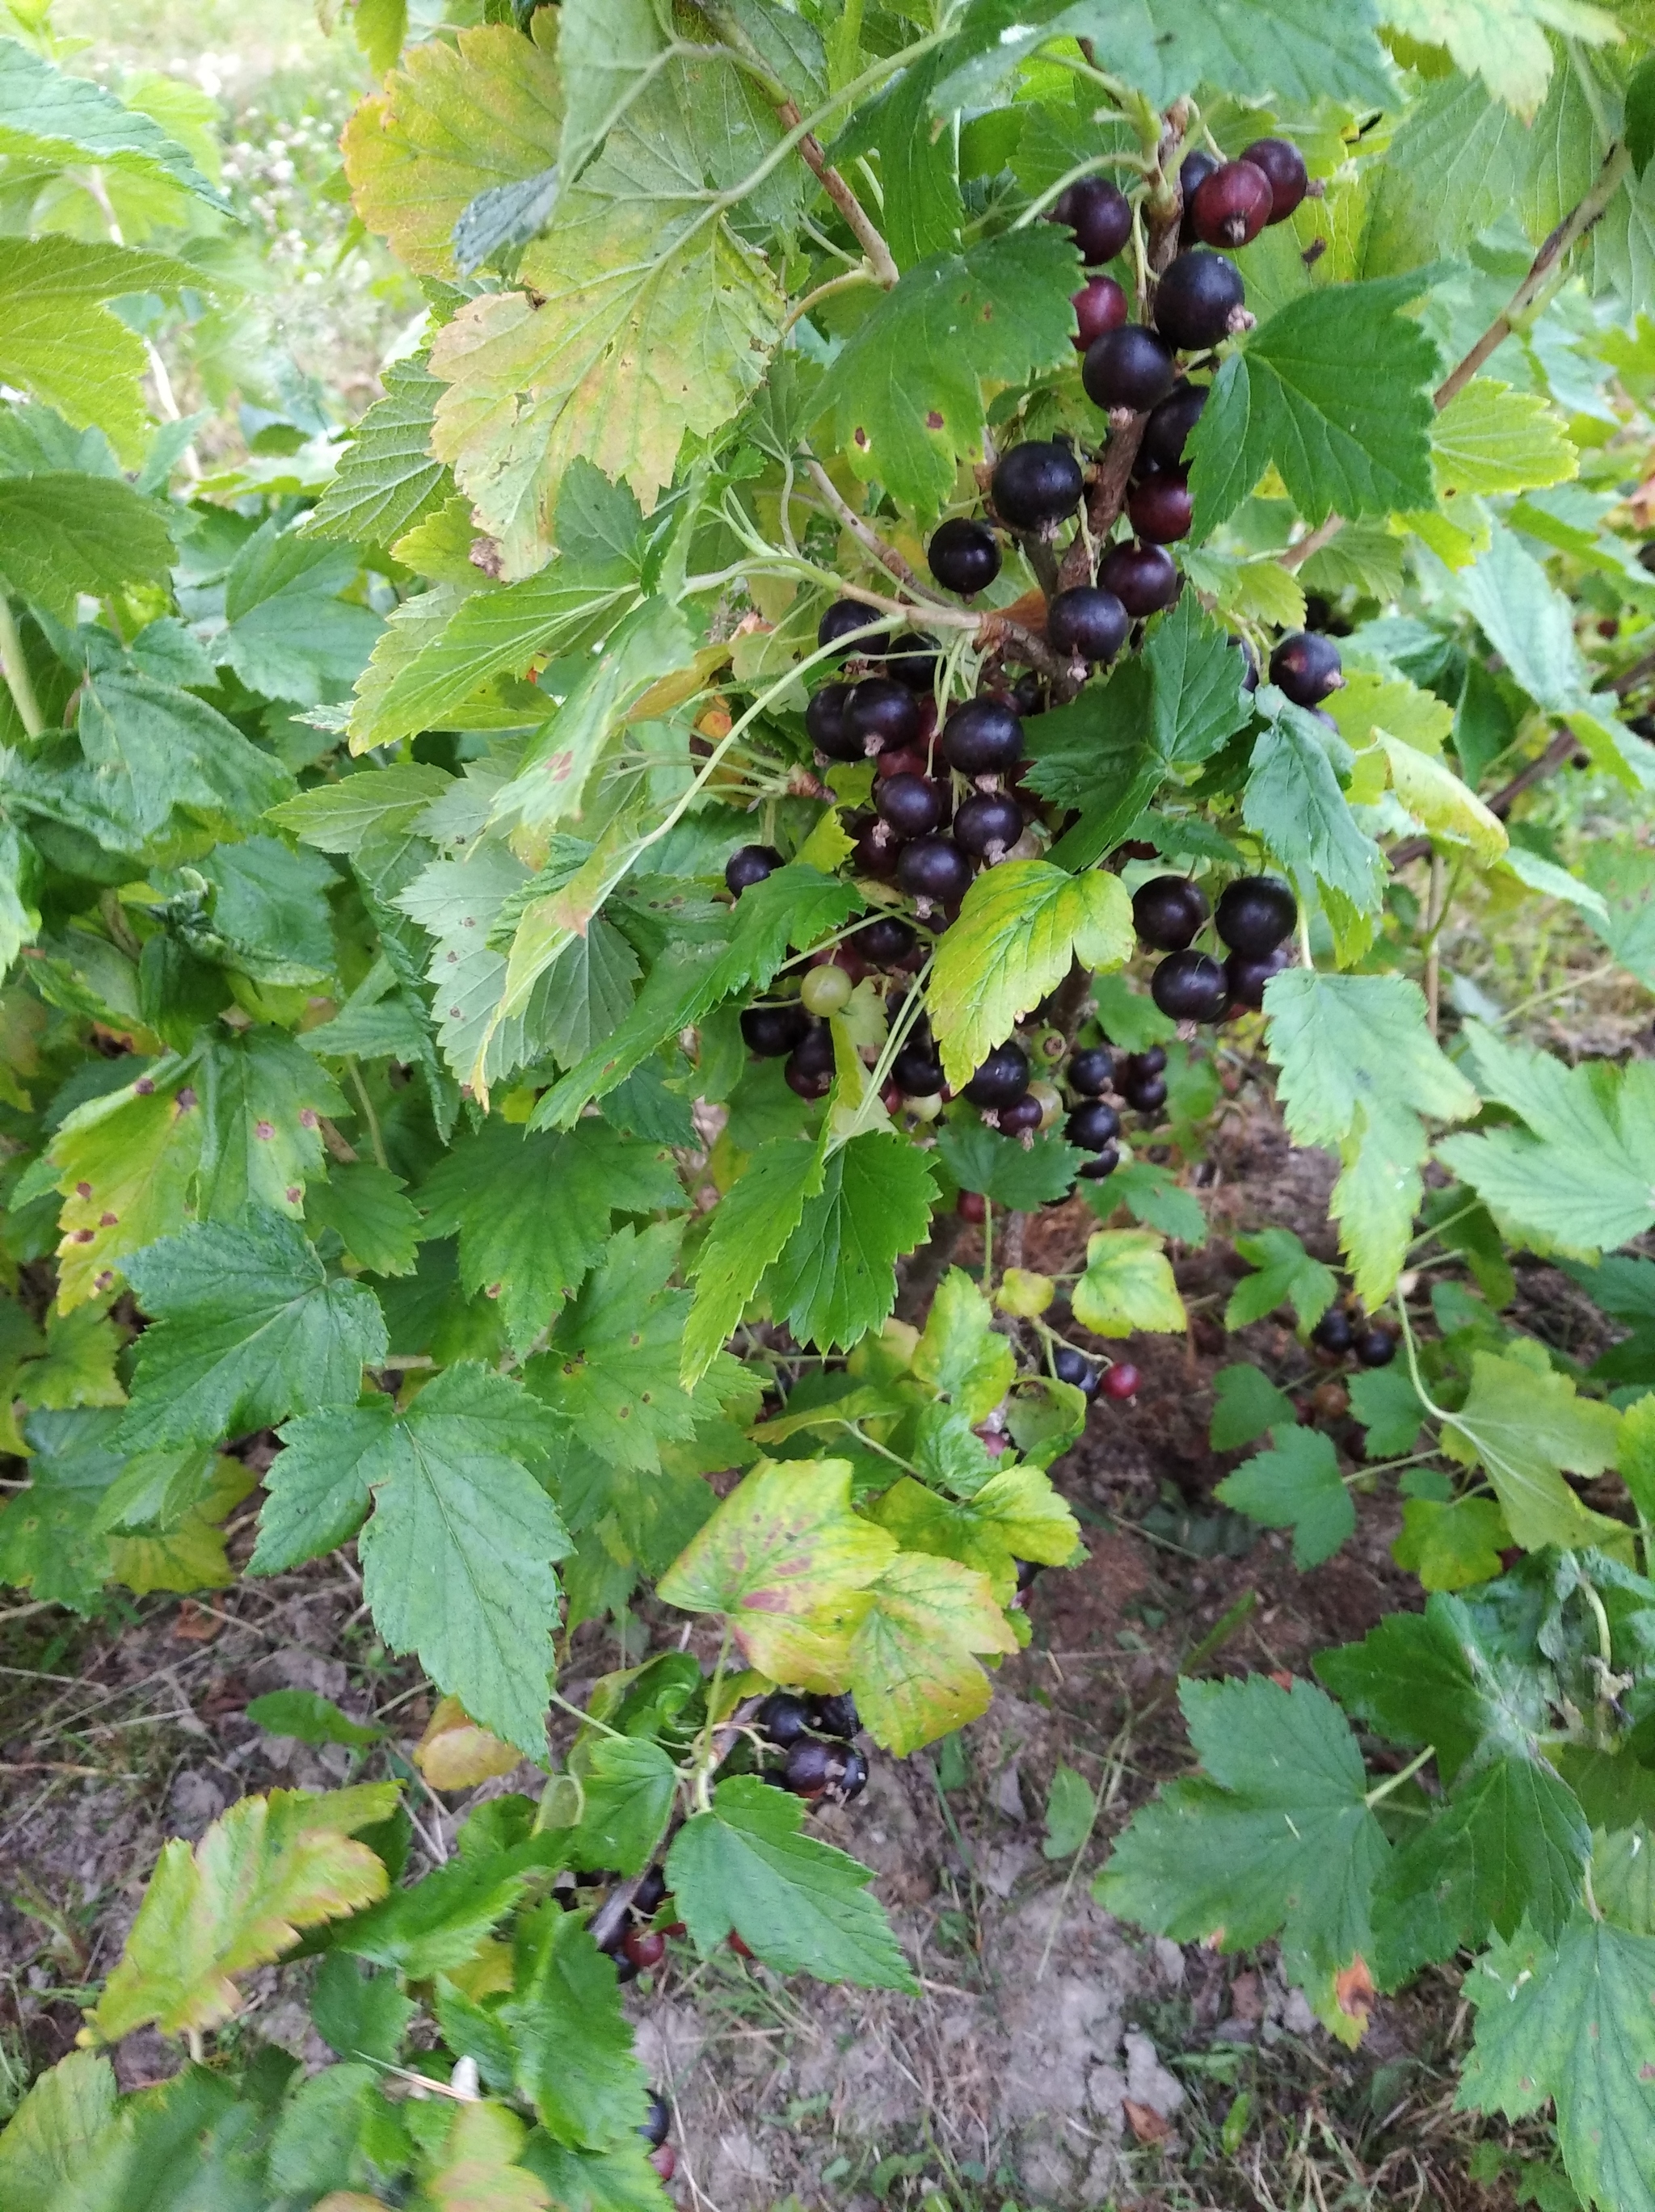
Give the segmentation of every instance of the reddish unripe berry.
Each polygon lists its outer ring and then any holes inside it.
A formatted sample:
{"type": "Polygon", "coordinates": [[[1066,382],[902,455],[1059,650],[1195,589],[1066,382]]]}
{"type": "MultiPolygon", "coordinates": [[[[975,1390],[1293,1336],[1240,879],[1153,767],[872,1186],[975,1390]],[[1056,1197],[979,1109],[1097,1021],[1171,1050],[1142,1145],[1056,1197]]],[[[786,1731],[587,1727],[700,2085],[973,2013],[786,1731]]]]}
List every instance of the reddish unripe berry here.
{"type": "Polygon", "coordinates": [[[960,1219],[969,1224],[982,1224],[987,1218],[987,1200],[982,1194],[968,1191],[961,1191],[957,1198],[956,1211],[960,1219]]]}
{"type": "Polygon", "coordinates": [[[650,1971],[659,1966],[666,1955],[666,1946],[665,1936],[655,1930],[648,1929],[633,1929],[625,1937],[623,1948],[626,1957],[641,1971],[650,1971]]]}
{"type": "MultiPolygon", "coordinates": [[[[648,2154],[649,2162],[663,2183],[670,2182],[675,2174],[677,2163],[676,2148],[670,2142],[663,2142],[648,2154]]],[[[736,1945],[739,1940],[733,1937],[732,1945],[736,1945]]]]}
{"type": "Polygon", "coordinates": [[[1129,310],[1127,297],[1120,284],[1105,275],[1092,278],[1083,289],[1072,297],[1077,321],[1077,332],[1073,341],[1075,349],[1083,353],[1098,338],[1126,324],[1129,310]]]}
{"type": "Polygon", "coordinates": [[[1123,1401],[1135,1395],[1140,1386],[1141,1379],[1138,1370],[1129,1361],[1112,1364],[1101,1376],[1100,1388],[1104,1395],[1117,1401],[1123,1401]]]}
{"type": "Polygon", "coordinates": [[[1234,250],[1246,244],[1261,232],[1271,218],[1273,195],[1269,177],[1261,169],[1245,159],[1224,163],[1212,172],[1197,188],[1190,210],[1190,223],[1196,235],[1208,246],[1234,250]]]}
{"type": "Polygon", "coordinates": [[[1288,141],[1277,137],[1263,137],[1244,149],[1239,160],[1257,167],[1268,177],[1272,191],[1272,208],[1269,221],[1273,224],[1284,221],[1294,212],[1308,191],[1309,180],[1302,153],[1288,141]]]}

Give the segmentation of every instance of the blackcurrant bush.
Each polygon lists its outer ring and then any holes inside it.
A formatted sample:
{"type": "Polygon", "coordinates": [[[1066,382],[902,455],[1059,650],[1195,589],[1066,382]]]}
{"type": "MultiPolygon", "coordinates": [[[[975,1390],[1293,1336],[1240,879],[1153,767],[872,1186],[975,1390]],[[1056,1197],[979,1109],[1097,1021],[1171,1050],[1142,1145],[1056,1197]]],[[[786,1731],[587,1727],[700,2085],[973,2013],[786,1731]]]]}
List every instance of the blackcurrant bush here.
{"type": "Polygon", "coordinates": [[[855,941],[862,956],[875,966],[884,966],[903,959],[914,950],[917,935],[910,924],[896,916],[884,915],[859,933],[855,941]]]}
{"type": "Polygon", "coordinates": [[[983,522],[967,519],[953,519],[940,525],[930,540],[927,553],[928,563],[937,583],[961,596],[972,596],[991,584],[1000,571],[1001,558],[999,545],[991,530],[983,522]]]}
{"type": "Polygon", "coordinates": [[[745,1043],[752,1053],[764,1058],[785,1057],[793,1051],[809,1029],[809,1019],[802,1006],[797,1001],[770,1006],[755,1006],[743,1011],[739,1020],[745,1043]]]}
{"type": "Polygon", "coordinates": [[[1293,215],[1305,196],[1309,182],[1304,158],[1297,147],[1280,137],[1263,137],[1244,148],[1238,159],[1262,170],[1271,185],[1272,204],[1269,222],[1279,223],[1293,215]]]}
{"type": "Polygon", "coordinates": [[[1077,1051],[1070,1060],[1067,1073],[1069,1087],[1081,1097],[1098,1097],[1110,1086],[1114,1075],[1112,1055],[1104,1048],[1098,1047],[1077,1051]]]}
{"type": "Polygon", "coordinates": [[[1053,1370],[1057,1379],[1079,1389],[1089,1399],[1096,1395],[1098,1385],[1098,1370],[1081,1352],[1068,1346],[1062,1346],[1055,1351],[1052,1359],[1053,1370]]]}
{"type": "Polygon", "coordinates": [[[1030,531],[1058,522],[1073,513],[1080,502],[1085,485],[1080,465],[1068,447],[1053,441],[1028,441],[1012,448],[997,464],[992,483],[992,501],[1001,520],[1015,529],[1030,531]]]}
{"type": "Polygon", "coordinates": [[[1285,947],[1278,946],[1262,957],[1232,951],[1224,963],[1232,1005],[1257,1010],[1263,1008],[1265,988],[1271,978],[1289,966],[1289,957],[1285,947]]]}
{"type": "Polygon", "coordinates": [[[1342,685],[1342,660],[1336,643],[1324,634],[1303,630],[1283,637],[1272,652],[1269,666],[1271,679],[1294,704],[1312,710],[1342,685]]]}
{"type": "MultiPolygon", "coordinates": [[[[821,617],[818,630],[818,645],[824,647],[847,639],[879,620],[879,611],[867,604],[845,598],[832,603],[821,617]]],[[[876,633],[861,641],[860,649],[867,653],[878,651],[879,637],[876,633]]]]}
{"type": "Polygon", "coordinates": [[[867,678],[852,687],[843,709],[844,727],[860,741],[866,755],[911,744],[921,732],[920,708],[912,691],[887,678],[867,678]]]}
{"type": "Polygon", "coordinates": [[[1123,1401],[1134,1396],[1140,1387],[1141,1379],[1139,1371],[1130,1362],[1116,1362],[1104,1372],[1100,1386],[1104,1395],[1117,1401],[1123,1401]]]}
{"type": "Polygon", "coordinates": [[[1001,1132],[1009,1137],[1037,1133],[1044,1123],[1044,1109],[1041,1102],[1030,1092],[998,1110],[998,1121],[1001,1132]]]}
{"type": "Polygon", "coordinates": [[[1104,557],[1098,572],[1100,586],[1114,593],[1131,617],[1139,620],[1172,604],[1178,595],[1181,580],[1175,562],[1163,547],[1124,542],[1112,547],[1104,557]]]}
{"type": "Polygon", "coordinates": [[[1190,222],[1195,234],[1205,246],[1232,250],[1241,247],[1258,234],[1272,217],[1273,192],[1269,176],[1261,168],[1244,158],[1219,165],[1198,186],[1190,210],[1190,222]]]}
{"type": "Polygon", "coordinates": [[[1178,541],[1190,534],[1194,507],[1187,483],[1183,476],[1168,471],[1147,476],[1131,486],[1128,500],[1128,515],[1132,527],[1141,539],[1158,545],[1178,541]]]}
{"type": "Polygon", "coordinates": [[[1010,1039],[994,1048],[964,1086],[964,1096],[979,1109],[1000,1109],[1010,1104],[1027,1091],[1030,1078],[1030,1064],[1019,1044],[1010,1039]]]}
{"type": "Polygon", "coordinates": [[[1156,1114],[1165,1104],[1169,1088],[1161,1076],[1145,1076],[1123,1084],[1122,1094],[1135,1110],[1146,1115],[1156,1114]]]}
{"type": "Polygon", "coordinates": [[[1066,1133],[1069,1142],[1087,1152],[1099,1152],[1120,1134],[1120,1117],[1113,1105],[1096,1099],[1084,1102],[1071,1111],[1066,1121],[1066,1133]]]}
{"type": "Polygon", "coordinates": [[[1396,1356],[1396,1340],[1388,1330],[1375,1327],[1369,1328],[1357,1337],[1354,1346],[1355,1355],[1360,1364],[1367,1368],[1377,1368],[1390,1364],[1396,1356]]]}
{"type": "Polygon", "coordinates": [[[934,638],[918,632],[906,632],[895,638],[886,651],[885,660],[888,674],[917,696],[930,693],[934,690],[937,664],[938,647],[934,638]]]}
{"type": "Polygon", "coordinates": [[[1166,1053],[1161,1046],[1154,1045],[1130,1057],[1128,1065],[1129,1073],[1135,1079],[1141,1076],[1151,1078],[1163,1074],[1166,1066],[1166,1053]]]}
{"type": "Polygon", "coordinates": [[[1156,950],[1181,952],[1191,944],[1208,917],[1208,902],[1200,886],[1186,878],[1166,874],[1145,882],[1133,896],[1132,908],[1135,927],[1141,941],[1156,950]]]}
{"type": "Polygon", "coordinates": [[[738,848],[727,860],[724,870],[724,878],[727,888],[738,898],[746,890],[764,881],[783,864],[782,855],[773,846],[751,845],[738,848]]]}
{"type": "Polygon", "coordinates": [[[898,1051],[892,1064],[891,1073],[904,1097],[926,1097],[936,1096],[945,1086],[945,1075],[940,1063],[931,1047],[910,1042],[898,1051]]]}
{"type": "Polygon", "coordinates": [[[812,1700],[811,1710],[814,1727],[822,1735],[846,1741],[853,1740],[859,1732],[861,1724],[854,1696],[848,1692],[815,1698],[812,1700]]]}
{"type": "Polygon", "coordinates": [[[806,732],[816,748],[834,761],[855,761],[862,757],[861,743],[844,724],[844,708],[851,688],[843,683],[831,683],[822,687],[810,698],[805,718],[806,732]]]}
{"type": "Polygon", "coordinates": [[[1078,328],[1073,342],[1077,351],[1084,353],[1093,343],[1110,331],[1123,327],[1129,317],[1129,304],[1123,289],[1110,276],[1094,276],[1072,299],[1078,328]]]}
{"type": "Polygon", "coordinates": [[[1129,324],[1106,332],[1087,348],[1081,367],[1081,380],[1086,394],[1094,404],[1108,412],[1121,408],[1140,412],[1151,410],[1168,396],[1177,380],[1171,348],[1163,337],[1142,325],[1129,324]]]}
{"type": "Polygon", "coordinates": [[[659,2094],[652,2094],[644,2121],[637,2130],[651,2148],[659,2148],[666,2140],[670,2130],[671,2118],[669,2108],[659,2094]]]}
{"type": "Polygon", "coordinates": [[[1194,951],[1174,951],[1157,965],[1151,980],[1151,995],[1162,1012],[1175,1019],[1208,1022],[1220,1021],[1229,1006],[1229,985],[1221,964],[1208,954],[1194,951]]]}
{"type": "Polygon", "coordinates": [[[809,1732],[812,1725],[809,1708],[804,1697],[780,1689],[768,1696],[754,1717],[755,1724],[772,1745],[784,1750],[809,1732]]]}
{"type": "Polygon", "coordinates": [[[1126,641],[1131,622],[1119,599],[1111,592],[1091,586],[1078,586],[1055,594],[1047,609],[1047,635],[1054,649],[1062,653],[1075,655],[1091,664],[1099,665],[1112,661],[1126,641]]]}
{"type": "Polygon", "coordinates": [[[1022,834],[1025,817],[1016,800],[1003,793],[988,793],[973,798],[961,805],[952,824],[953,839],[964,850],[976,857],[999,860],[1022,834]]]}
{"type": "Polygon", "coordinates": [[[1220,896],[1214,919],[1218,936],[1234,952],[1257,957],[1269,954],[1293,933],[1298,921],[1297,900],[1287,884],[1270,877],[1240,877],[1228,884],[1220,896]]]}
{"type": "Polygon", "coordinates": [[[901,889],[912,897],[923,898],[943,908],[957,905],[970,887],[973,872],[970,861],[949,837],[932,835],[904,845],[897,861],[896,878],[901,889]]]}
{"type": "Polygon", "coordinates": [[[1139,446],[1136,465],[1140,471],[1163,470],[1179,472],[1185,466],[1187,441],[1204,409],[1209,388],[1180,380],[1167,397],[1151,411],[1139,446]]]}
{"type": "Polygon", "coordinates": [[[874,795],[875,810],[899,836],[907,839],[923,836],[937,829],[944,815],[944,793],[937,784],[922,776],[904,774],[879,782],[874,795]]]}
{"type": "Polygon", "coordinates": [[[948,716],[941,734],[941,750],[951,766],[965,775],[1005,774],[1023,757],[1023,732],[1020,720],[1006,702],[986,695],[966,702],[948,716]]]}
{"type": "Polygon", "coordinates": [[[1081,1164],[1078,1173],[1082,1179],[1100,1180],[1107,1178],[1119,1165],[1120,1157],[1118,1147],[1110,1142],[1081,1164]]]}
{"type": "Polygon", "coordinates": [[[1132,213],[1129,203],[1117,186],[1107,179],[1094,176],[1080,179],[1067,187],[1051,210],[1051,219],[1072,230],[1086,266],[1096,267],[1115,258],[1123,250],[1132,233],[1132,213]]]}
{"type": "Polygon", "coordinates": [[[1197,251],[1178,254],[1161,276],[1155,295],[1154,318],[1156,328],[1170,346],[1178,350],[1193,351],[1213,347],[1232,333],[1232,319],[1244,304],[1245,289],[1241,275],[1232,262],[1220,254],[1197,251]]]}
{"type": "Polygon", "coordinates": [[[1354,1334],[1348,1313],[1342,1306],[1332,1306],[1323,1314],[1310,1332],[1311,1340],[1322,1350],[1335,1355],[1342,1355],[1351,1349],[1354,1334]]]}

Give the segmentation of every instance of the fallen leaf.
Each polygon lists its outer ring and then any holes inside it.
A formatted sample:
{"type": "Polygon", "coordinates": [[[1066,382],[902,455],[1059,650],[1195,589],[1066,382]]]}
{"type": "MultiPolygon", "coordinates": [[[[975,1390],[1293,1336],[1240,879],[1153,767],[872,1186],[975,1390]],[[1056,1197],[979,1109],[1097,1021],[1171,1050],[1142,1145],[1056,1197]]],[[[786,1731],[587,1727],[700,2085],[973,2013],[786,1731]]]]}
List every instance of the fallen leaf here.
{"type": "Polygon", "coordinates": [[[1147,2106],[1129,2099],[1123,2100],[1123,2110],[1135,2138],[1141,2144],[1154,2144],[1165,2142],[1171,2133],[1171,2124],[1165,2117],[1147,2106]]]}

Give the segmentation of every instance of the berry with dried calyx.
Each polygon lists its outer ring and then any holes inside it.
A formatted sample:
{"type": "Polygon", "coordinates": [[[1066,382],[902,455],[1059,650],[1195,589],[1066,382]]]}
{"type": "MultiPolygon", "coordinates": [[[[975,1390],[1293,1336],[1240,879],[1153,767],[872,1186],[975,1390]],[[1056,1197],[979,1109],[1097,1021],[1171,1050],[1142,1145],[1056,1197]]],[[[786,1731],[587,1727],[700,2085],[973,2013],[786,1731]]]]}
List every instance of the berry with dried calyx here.
{"type": "Polygon", "coordinates": [[[1001,549],[990,528],[981,521],[960,517],[943,522],[933,535],[927,550],[928,564],[937,583],[963,597],[971,597],[994,581],[1001,566],[1001,549]]]}
{"type": "Polygon", "coordinates": [[[1031,1091],[998,1110],[998,1122],[1001,1131],[1008,1137],[1035,1133],[1041,1127],[1044,1117],[1043,1106],[1031,1091]]]}
{"type": "Polygon", "coordinates": [[[1171,392],[1177,380],[1171,348],[1164,337],[1143,325],[1129,324],[1106,332],[1087,348],[1081,367],[1081,380],[1088,399],[1106,412],[1123,408],[1136,413],[1152,410],[1171,392]]]}
{"type": "Polygon", "coordinates": [[[1170,471],[1162,471],[1141,478],[1129,489],[1127,512],[1131,526],[1140,539],[1159,545],[1176,542],[1188,536],[1193,519],[1193,502],[1185,477],[1170,471]]]}
{"type": "MultiPolygon", "coordinates": [[[[866,604],[846,598],[832,603],[820,618],[818,629],[818,645],[822,647],[842,642],[881,620],[879,611],[866,604]]],[[[868,653],[878,652],[881,635],[874,630],[860,641],[859,649],[868,653]]]]}
{"type": "Polygon", "coordinates": [[[762,1058],[783,1058],[792,1052],[807,1032],[811,1023],[804,1007],[797,1001],[750,1006],[740,1013],[739,1024],[744,1041],[750,1051],[762,1058]]]}
{"type": "Polygon", "coordinates": [[[1055,441],[1028,441],[1011,448],[996,465],[991,487],[994,507],[1002,520],[1016,530],[1032,531],[1062,520],[1078,507],[1085,485],[1080,465],[1068,447],[1055,441]]]}
{"type": "Polygon", "coordinates": [[[861,1723],[854,1697],[849,1692],[818,1696],[812,1699],[811,1707],[814,1726],[823,1735],[846,1741],[851,1741],[860,1731],[861,1723]]]}
{"type": "Polygon", "coordinates": [[[980,1109],[1001,1109],[1022,1097],[1029,1088],[1030,1067],[1026,1054],[1015,1041],[1009,1040],[993,1048],[964,1088],[964,1097],[980,1109]]]}
{"type": "Polygon", "coordinates": [[[953,839],[965,852],[994,863],[1001,859],[1023,833],[1024,816],[1016,800],[1003,793],[988,793],[973,798],[961,805],[952,824],[953,839]]]}
{"type": "Polygon", "coordinates": [[[1214,1023],[1222,1018],[1229,1006],[1229,985],[1222,965],[1209,954],[1190,950],[1172,952],[1157,965],[1151,980],[1151,994],[1159,1009],[1173,1019],[1214,1023]]]}
{"type": "Polygon", "coordinates": [[[1023,757],[1023,732],[1021,722],[1007,704],[988,695],[968,701],[949,715],[943,727],[940,741],[942,752],[951,766],[965,775],[1004,775],[1023,757]]]}
{"type": "Polygon", "coordinates": [[[1169,874],[1153,878],[1141,884],[1132,898],[1133,925],[1140,939],[1148,946],[1165,951],[1181,951],[1190,945],[1208,919],[1208,900],[1198,884],[1184,878],[1169,874]]]}
{"type": "Polygon", "coordinates": [[[1110,591],[1084,585],[1057,592],[1047,608],[1047,637],[1054,649],[1067,655],[1072,654],[1094,665],[1112,662],[1126,641],[1131,620],[1119,599],[1110,591]]]}
{"type": "Polygon", "coordinates": [[[855,872],[888,880],[895,875],[900,848],[899,842],[879,817],[870,812],[851,817],[846,827],[855,840],[850,858],[855,872]]]}
{"type": "Polygon", "coordinates": [[[920,709],[913,692],[889,678],[867,678],[852,687],[843,707],[843,718],[846,732],[859,741],[864,757],[912,744],[921,733],[920,709]]]}
{"type": "Polygon", "coordinates": [[[738,848],[727,860],[723,872],[727,886],[735,897],[764,880],[784,864],[782,855],[772,846],[750,845],[738,848]]]}
{"type": "Polygon", "coordinates": [[[1068,1070],[1068,1079],[1072,1090],[1082,1097],[1098,1097],[1110,1088],[1114,1078],[1114,1065],[1111,1054],[1104,1048],[1094,1047],[1078,1051],[1071,1058],[1068,1070]]]}
{"type": "Polygon", "coordinates": [[[1305,161],[1298,148],[1281,137],[1268,137],[1256,141],[1243,149],[1238,160],[1259,168],[1267,177],[1271,186],[1272,205],[1269,221],[1272,225],[1287,219],[1297,209],[1310,189],[1305,161]]]}
{"type": "Polygon", "coordinates": [[[911,896],[946,908],[957,905],[970,887],[973,872],[970,860],[947,836],[930,835],[905,844],[900,850],[896,872],[898,886],[911,896]]]}
{"type": "Polygon", "coordinates": [[[1098,567],[1099,586],[1115,594],[1131,617],[1140,620],[1172,604],[1180,592],[1180,574],[1171,556],[1160,546],[1124,542],[1111,547],[1098,567]]]}
{"type": "Polygon", "coordinates": [[[938,784],[923,776],[904,773],[877,782],[873,799],[877,813],[899,836],[907,839],[925,836],[936,830],[945,816],[945,792],[938,784]]]}
{"type": "Polygon", "coordinates": [[[1273,187],[1266,171],[1244,158],[1220,164],[1201,183],[1190,206],[1189,217],[1195,234],[1205,246],[1234,251],[1256,238],[1273,216],[1273,187]]]}
{"type": "Polygon", "coordinates": [[[1161,276],[1155,293],[1154,326],[1171,347],[1182,351],[1204,350],[1244,326],[1238,319],[1244,309],[1245,286],[1233,263],[1218,253],[1196,251],[1178,254],[1161,276]]]}
{"type": "Polygon", "coordinates": [[[1129,317],[1129,304],[1123,289],[1109,276],[1093,276],[1072,299],[1078,326],[1073,342],[1076,350],[1083,353],[1101,337],[1124,325],[1129,317]]]}
{"type": "Polygon", "coordinates": [[[1270,678],[1293,703],[1307,709],[1318,708],[1321,702],[1343,685],[1341,655],[1334,641],[1320,632],[1299,631],[1283,637],[1272,652],[1269,665],[1270,678]]]}
{"type": "Polygon", "coordinates": [[[1100,176],[1080,179],[1068,186],[1052,207],[1050,219],[1070,229],[1087,267],[1097,267],[1113,259],[1123,251],[1131,234],[1133,216],[1130,204],[1117,185],[1100,176]]]}

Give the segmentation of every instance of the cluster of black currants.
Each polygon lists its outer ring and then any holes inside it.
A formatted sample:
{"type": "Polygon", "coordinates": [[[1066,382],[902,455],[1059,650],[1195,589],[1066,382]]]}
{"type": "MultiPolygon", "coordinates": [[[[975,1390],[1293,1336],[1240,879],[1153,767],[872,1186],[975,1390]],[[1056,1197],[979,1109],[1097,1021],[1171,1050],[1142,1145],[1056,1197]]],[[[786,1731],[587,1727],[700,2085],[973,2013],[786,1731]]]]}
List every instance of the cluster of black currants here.
{"type": "Polygon", "coordinates": [[[1386,1366],[1395,1358],[1397,1340],[1389,1330],[1369,1322],[1342,1304],[1330,1307],[1311,1330],[1311,1341],[1322,1352],[1339,1359],[1353,1354],[1361,1366],[1371,1369],[1386,1366]]]}
{"type": "Polygon", "coordinates": [[[1260,1008],[1268,980],[1289,964],[1286,945],[1298,921],[1297,901],[1287,884],[1269,877],[1238,877],[1226,886],[1213,919],[1217,935],[1229,951],[1225,961],[1192,947],[1210,918],[1207,898],[1200,886],[1188,878],[1166,874],[1141,884],[1133,899],[1134,923],[1142,942],[1168,955],[1156,965],[1150,988],[1156,1006],[1172,1019],[1213,1023],[1242,1008],[1260,1008]]]}
{"type": "Polygon", "coordinates": [[[770,1771],[769,1778],[793,1794],[811,1802],[846,1803],[861,1793],[868,1778],[867,1761],[853,1741],[861,1725],[852,1695],[808,1696],[779,1689],[768,1696],[755,1715],[755,1723],[768,1746],[782,1755],[781,1764],[770,1771]]]}
{"type": "MultiPolygon", "coordinates": [[[[1141,1383],[1140,1371],[1129,1362],[1116,1361],[1101,1367],[1073,1346],[1064,1346],[1054,1350],[1051,1366],[1056,1379],[1077,1388],[1089,1401],[1100,1394],[1118,1402],[1133,1398],[1141,1383]]],[[[1019,1589],[1025,1587],[1019,1578],[1019,1589]]]]}

